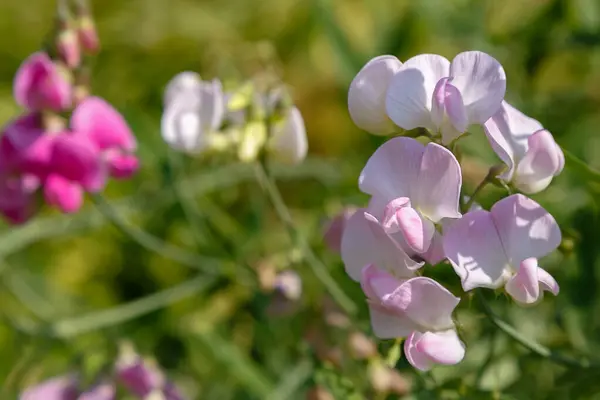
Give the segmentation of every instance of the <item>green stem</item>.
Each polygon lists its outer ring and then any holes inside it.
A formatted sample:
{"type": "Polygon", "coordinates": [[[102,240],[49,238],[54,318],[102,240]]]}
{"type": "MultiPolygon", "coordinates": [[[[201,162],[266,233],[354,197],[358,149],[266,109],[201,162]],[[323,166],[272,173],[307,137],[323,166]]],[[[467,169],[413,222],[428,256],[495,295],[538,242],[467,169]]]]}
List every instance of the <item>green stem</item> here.
{"type": "Polygon", "coordinates": [[[599,364],[591,362],[587,360],[579,360],[557,353],[533,340],[525,337],[507,322],[503,320],[495,314],[489,305],[485,297],[480,289],[476,290],[476,294],[483,308],[483,311],[493,324],[514,340],[535,354],[541,357],[546,358],[556,363],[570,367],[581,368],[596,368],[600,366],[599,364]]]}
{"type": "Polygon", "coordinates": [[[345,293],[332,277],[323,262],[317,257],[303,237],[296,228],[289,210],[286,205],[275,183],[272,178],[268,173],[263,164],[257,162],[255,169],[258,182],[270,199],[278,216],[283,223],[293,241],[299,246],[303,254],[305,260],[315,275],[325,286],[332,297],[344,311],[350,314],[355,314],[357,310],[354,303],[345,293]]]}
{"type": "Polygon", "coordinates": [[[485,187],[489,182],[489,175],[488,175],[481,181],[472,194],[462,210],[463,214],[464,213],[468,212],[474,203],[477,196],[485,187]]]}
{"type": "Polygon", "coordinates": [[[100,213],[124,234],[132,239],[141,246],[166,258],[195,269],[214,275],[218,274],[215,268],[208,268],[219,264],[220,260],[213,258],[198,255],[187,251],[176,246],[171,245],[144,231],[131,225],[120,216],[100,194],[93,194],[92,199],[100,213]]]}

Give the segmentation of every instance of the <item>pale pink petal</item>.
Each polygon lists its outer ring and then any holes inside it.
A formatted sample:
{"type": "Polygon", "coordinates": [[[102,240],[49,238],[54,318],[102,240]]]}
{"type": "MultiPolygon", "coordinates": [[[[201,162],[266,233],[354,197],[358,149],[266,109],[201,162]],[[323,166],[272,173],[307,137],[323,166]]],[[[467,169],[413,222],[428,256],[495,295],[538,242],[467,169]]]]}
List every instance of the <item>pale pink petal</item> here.
{"type": "Polygon", "coordinates": [[[462,361],[465,354],[465,346],[458,336],[454,329],[441,332],[425,332],[416,343],[416,351],[422,354],[435,363],[445,365],[453,365],[462,361]]]}
{"type": "MultiPolygon", "coordinates": [[[[383,216],[383,224],[385,228],[387,233],[395,233],[401,231],[398,225],[397,214],[400,209],[406,207],[410,207],[410,199],[407,197],[401,197],[391,201],[385,205],[383,216]]],[[[376,204],[378,199],[376,198],[374,199],[372,198],[369,204],[369,212],[373,215],[377,217],[376,212],[381,210],[379,204],[376,204]]]]}
{"type": "Polygon", "coordinates": [[[450,78],[443,78],[438,83],[434,91],[432,110],[432,118],[435,125],[441,132],[444,144],[449,144],[467,130],[468,124],[468,119],[460,91],[449,82],[450,78]]]}
{"type": "Polygon", "coordinates": [[[461,219],[454,221],[444,228],[443,243],[445,254],[451,263],[456,273],[461,279],[462,287],[466,292],[477,287],[498,288],[504,283],[504,277],[505,269],[509,261],[505,253],[493,219],[491,213],[483,210],[477,210],[465,214],[461,219]]]}
{"type": "Polygon", "coordinates": [[[77,400],[116,400],[116,388],[114,384],[109,382],[105,382],[98,384],[87,390],[78,397],[77,400]]]}
{"type": "Polygon", "coordinates": [[[391,339],[408,336],[414,329],[414,328],[406,318],[402,318],[394,314],[374,305],[370,305],[369,310],[371,325],[375,336],[380,339],[391,339]]]}
{"type": "Polygon", "coordinates": [[[121,114],[103,99],[96,97],[87,97],[75,110],[71,118],[71,129],[76,132],[89,136],[92,141],[102,150],[113,148],[118,148],[129,151],[134,151],[137,146],[136,139],[127,123],[121,114]]]}
{"type": "Polygon", "coordinates": [[[489,141],[493,149],[499,157],[508,167],[506,171],[497,177],[507,181],[511,180],[516,166],[525,155],[528,147],[528,139],[530,135],[539,130],[542,129],[542,125],[536,120],[525,115],[504,100],[501,107],[484,125],[484,130],[489,141]]]}
{"type": "Polygon", "coordinates": [[[496,59],[485,53],[477,51],[467,51],[459,54],[454,58],[450,67],[450,75],[452,79],[452,84],[460,91],[468,117],[469,124],[483,124],[499,110],[506,91],[506,76],[503,67],[496,59]]]}
{"type": "Polygon", "coordinates": [[[540,287],[543,291],[547,291],[551,293],[556,296],[559,292],[559,286],[555,279],[546,271],[538,266],[537,274],[540,287]]]}
{"type": "Polygon", "coordinates": [[[164,107],[166,108],[178,99],[184,98],[188,99],[193,98],[199,99],[202,85],[202,81],[200,75],[194,72],[188,71],[184,71],[173,77],[166,86],[164,94],[164,107]]]}
{"type": "Polygon", "coordinates": [[[198,154],[207,149],[208,144],[207,137],[203,129],[200,113],[200,105],[196,102],[175,101],[166,108],[163,114],[161,121],[161,132],[163,140],[173,149],[191,154],[198,154]]]}
{"type": "Polygon", "coordinates": [[[559,175],[562,171],[564,167],[565,161],[564,154],[561,148],[557,143],[556,145],[557,149],[556,150],[556,154],[558,155],[559,161],[559,165],[557,170],[555,174],[555,176],[559,175]]]}
{"type": "Polygon", "coordinates": [[[20,66],[15,76],[14,83],[14,96],[16,101],[20,106],[32,111],[50,110],[59,112],[65,110],[71,105],[72,97],[72,92],[71,85],[58,69],[46,53],[39,52],[31,55],[20,66]]]}
{"type": "Polygon", "coordinates": [[[341,253],[341,246],[342,238],[347,222],[356,211],[356,207],[346,207],[344,210],[327,222],[325,227],[323,237],[325,243],[331,252],[337,253],[341,253]]]}
{"type": "Polygon", "coordinates": [[[292,107],[283,123],[275,128],[269,141],[269,153],[272,157],[281,162],[292,165],[301,163],[306,157],[308,150],[308,143],[306,130],[303,117],[297,107],[292,107]]]}
{"type": "Polygon", "coordinates": [[[432,99],[435,87],[439,80],[449,75],[450,62],[442,56],[430,54],[422,54],[414,57],[406,61],[396,73],[392,79],[386,95],[386,108],[389,118],[397,125],[407,130],[421,127],[435,130],[435,126],[432,121],[431,116],[432,99]]]}
{"type": "Polygon", "coordinates": [[[425,329],[430,330],[442,330],[452,328],[454,325],[451,314],[461,300],[455,296],[433,279],[425,277],[416,277],[407,280],[398,286],[396,290],[386,296],[382,297],[382,302],[386,308],[398,310],[402,312],[416,324],[425,329]]]}
{"type": "Polygon", "coordinates": [[[536,258],[530,258],[521,262],[519,268],[514,276],[508,280],[505,286],[506,292],[517,302],[523,304],[535,304],[540,298],[540,286],[538,282],[538,263],[536,258]]]}
{"type": "Polygon", "coordinates": [[[386,204],[394,199],[401,197],[411,197],[411,187],[416,186],[425,146],[415,139],[403,137],[397,137],[389,140],[380,146],[370,158],[361,173],[359,180],[359,188],[363,192],[380,198],[386,204]]]}
{"type": "Polygon", "coordinates": [[[360,128],[373,134],[384,135],[391,134],[397,129],[393,123],[388,117],[386,111],[386,94],[392,78],[401,67],[402,63],[394,56],[387,55],[383,55],[371,59],[359,72],[350,85],[348,96],[348,107],[351,119],[360,128]]]}
{"type": "Polygon", "coordinates": [[[22,400],[76,400],[78,395],[78,383],[76,378],[73,374],[68,376],[53,378],[30,388],[29,388],[22,393],[19,399],[22,400]]]}
{"type": "Polygon", "coordinates": [[[215,79],[209,82],[203,82],[201,89],[201,100],[200,117],[202,122],[203,128],[209,131],[215,131],[220,127],[224,118],[225,111],[224,100],[224,96],[220,80],[215,79]]]}
{"type": "Polygon", "coordinates": [[[520,190],[529,194],[538,192],[546,188],[554,176],[558,174],[564,165],[564,157],[561,150],[556,143],[551,133],[546,130],[539,130],[530,136],[528,140],[528,149],[525,155],[517,165],[516,174],[514,181],[515,186],[520,190]]]}
{"type": "Polygon", "coordinates": [[[364,215],[366,209],[358,209],[347,221],[342,235],[341,246],[341,257],[344,263],[346,272],[354,281],[359,281],[361,277],[361,272],[364,267],[374,262],[376,257],[374,256],[377,246],[377,244],[367,221],[364,215]]]}
{"type": "Polygon", "coordinates": [[[422,371],[428,371],[434,366],[434,362],[424,353],[418,350],[417,346],[419,341],[423,336],[422,332],[414,331],[407,337],[404,343],[404,353],[406,357],[408,362],[414,367],[422,371]]]}
{"type": "Polygon", "coordinates": [[[76,212],[81,208],[83,201],[83,190],[79,184],[72,182],[57,174],[50,174],[46,180],[44,186],[44,194],[46,202],[50,205],[58,208],[65,213],[72,213],[76,212]]]}
{"type": "Polygon", "coordinates": [[[443,261],[446,257],[443,246],[443,236],[437,231],[435,231],[430,245],[426,252],[422,254],[422,258],[428,263],[432,265],[435,265],[443,261]]]}
{"type": "Polygon", "coordinates": [[[412,199],[413,207],[418,208],[421,213],[435,223],[439,222],[443,218],[459,218],[461,215],[459,211],[459,199],[462,180],[460,166],[454,155],[447,149],[435,143],[429,143],[426,147],[421,162],[420,170],[416,187],[413,190],[413,195],[412,199]]]}
{"type": "Polygon", "coordinates": [[[415,210],[409,207],[405,207],[397,210],[396,218],[398,222],[398,226],[407,244],[417,253],[422,253],[428,250],[431,244],[435,228],[434,224],[430,220],[421,217],[421,215],[415,210]]]}
{"type": "Polygon", "coordinates": [[[559,226],[551,214],[534,201],[520,194],[515,194],[499,201],[491,208],[491,214],[510,264],[514,266],[518,265],[524,260],[530,258],[540,258],[557,248],[561,241],[561,234],[559,226]]]}

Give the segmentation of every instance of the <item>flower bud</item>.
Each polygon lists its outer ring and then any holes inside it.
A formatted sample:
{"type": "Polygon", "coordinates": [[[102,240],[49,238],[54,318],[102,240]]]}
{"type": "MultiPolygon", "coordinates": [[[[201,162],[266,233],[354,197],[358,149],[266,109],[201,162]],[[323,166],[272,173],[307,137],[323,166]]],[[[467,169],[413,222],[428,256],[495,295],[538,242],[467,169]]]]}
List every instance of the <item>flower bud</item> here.
{"type": "Polygon", "coordinates": [[[32,111],[50,110],[59,112],[69,108],[72,101],[72,89],[70,83],[48,56],[46,53],[40,52],[33,54],[22,63],[15,76],[14,83],[14,96],[17,103],[21,106],[32,111]]]}
{"type": "Polygon", "coordinates": [[[93,19],[89,16],[84,16],[79,18],[77,29],[78,37],[82,47],[86,51],[91,54],[96,54],[99,50],[100,46],[96,28],[93,19]]]}
{"type": "Polygon", "coordinates": [[[292,107],[289,111],[284,121],[279,123],[274,126],[273,131],[268,143],[269,154],[275,159],[281,162],[289,164],[300,164],[305,158],[308,151],[308,146],[306,130],[302,116],[300,112],[296,107],[292,107]]]}
{"type": "Polygon", "coordinates": [[[368,359],[374,357],[377,353],[377,347],[373,341],[363,334],[359,332],[353,332],[348,339],[348,344],[352,354],[357,359],[368,359]]]}
{"type": "Polygon", "coordinates": [[[75,69],[81,64],[81,54],[78,36],[74,30],[70,28],[67,28],[58,33],[56,46],[61,59],[68,68],[75,69]]]}
{"type": "Polygon", "coordinates": [[[361,69],[350,85],[348,96],[348,106],[350,115],[354,123],[360,128],[372,134],[383,135],[391,134],[398,129],[389,118],[386,111],[386,94],[390,83],[393,77],[403,64],[395,56],[384,55],[372,59],[361,69]]]}

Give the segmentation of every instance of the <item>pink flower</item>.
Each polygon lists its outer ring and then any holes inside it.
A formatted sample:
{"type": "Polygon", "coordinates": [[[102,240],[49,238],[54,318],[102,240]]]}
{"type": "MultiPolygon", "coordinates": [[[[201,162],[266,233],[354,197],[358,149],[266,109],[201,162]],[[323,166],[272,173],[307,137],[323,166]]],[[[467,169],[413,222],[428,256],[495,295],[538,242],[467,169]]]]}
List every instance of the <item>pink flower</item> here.
{"type": "Polygon", "coordinates": [[[39,180],[35,177],[31,175],[15,176],[6,175],[0,177],[0,211],[9,222],[13,224],[22,224],[29,220],[39,209],[40,205],[37,198],[36,193],[40,185],[39,180]]]}
{"type": "Polygon", "coordinates": [[[376,336],[383,339],[388,339],[408,336],[403,348],[407,359],[413,366],[421,370],[428,370],[435,364],[451,365],[462,361],[466,348],[457,335],[451,314],[461,300],[431,278],[419,277],[408,279],[398,279],[387,272],[377,269],[373,264],[362,269],[361,286],[368,300],[372,328],[376,336]]]}
{"type": "Polygon", "coordinates": [[[60,32],[57,39],[57,49],[62,61],[70,68],[73,69],[77,68],[81,62],[81,51],[78,36],[73,29],[68,28],[60,32]]]}
{"type": "MultiPolygon", "coordinates": [[[[434,143],[424,145],[412,138],[398,137],[388,141],[378,148],[368,161],[359,178],[359,186],[362,191],[372,196],[367,212],[379,222],[383,231],[408,255],[418,261],[425,260],[432,264],[440,262],[444,257],[441,238],[438,228],[445,219],[460,218],[459,197],[462,179],[459,163],[450,151],[434,143]]],[[[367,255],[364,224],[358,222],[359,216],[348,222],[342,245],[342,257],[346,263],[354,259],[363,261],[367,255]]]]}
{"type": "Polygon", "coordinates": [[[499,108],[506,91],[506,77],[503,67],[492,57],[479,51],[471,51],[458,54],[451,63],[442,56],[430,54],[419,55],[408,60],[402,65],[391,80],[386,96],[386,108],[388,117],[399,126],[407,130],[422,127],[441,134],[444,144],[448,144],[465,132],[470,124],[484,124],[499,108]]]}
{"type": "Polygon", "coordinates": [[[81,394],[76,400],[116,400],[116,389],[113,383],[104,382],[94,386],[81,394]]]}
{"type": "Polygon", "coordinates": [[[27,390],[20,395],[20,400],[77,400],[78,391],[77,390],[78,382],[74,375],[69,375],[71,376],[60,377],[49,380],[27,390]]]}
{"type": "Polygon", "coordinates": [[[508,166],[508,170],[497,177],[503,180],[513,183],[516,188],[523,192],[530,194],[540,192],[549,185],[553,177],[559,175],[564,166],[564,154],[554,139],[551,133],[544,129],[539,122],[526,116],[506,102],[502,102],[502,106],[484,125],[485,132],[492,147],[503,162],[508,166]]]}
{"type": "Polygon", "coordinates": [[[356,207],[346,207],[343,211],[338,214],[329,221],[327,223],[324,230],[324,235],[323,235],[325,243],[332,252],[340,254],[342,238],[348,219],[356,212],[356,207]]]}
{"type": "Polygon", "coordinates": [[[73,213],[77,211],[81,208],[83,201],[83,191],[80,185],[69,180],[63,176],[58,174],[50,174],[47,178],[44,184],[44,197],[48,205],[56,207],[65,213],[73,213]]]}
{"type": "Polygon", "coordinates": [[[395,56],[383,55],[371,59],[359,72],[352,82],[349,89],[348,96],[348,107],[350,115],[354,123],[360,128],[374,134],[384,135],[393,133],[397,128],[389,118],[386,111],[386,96],[391,80],[401,68],[402,64],[395,56]]]}
{"type": "Polygon", "coordinates": [[[134,174],[138,167],[138,160],[132,153],[136,150],[137,144],[136,139],[123,117],[112,106],[102,99],[95,97],[88,97],[75,110],[71,119],[71,129],[78,134],[85,136],[97,146],[112,176],[116,178],[127,178],[134,174]]]}
{"type": "Polygon", "coordinates": [[[89,53],[93,54],[97,53],[100,47],[100,43],[94,21],[90,16],[85,15],[80,18],[78,22],[77,32],[80,43],[84,50],[85,50],[89,53]]]}
{"type": "Polygon", "coordinates": [[[533,304],[542,299],[543,290],[557,295],[559,290],[558,284],[551,275],[538,266],[537,259],[556,249],[561,241],[560,229],[553,217],[536,202],[520,194],[516,194],[501,200],[492,207],[491,211],[479,210],[470,212],[448,227],[444,237],[444,248],[447,256],[456,272],[461,279],[463,289],[467,291],[477,287],[498,288],[504,285],[506,290],[519,304],[533,304]]]}
{"type": "Polygon", "coordinates": [[[70,84],[66,78],[62,74],[46,53],[40,52],[33,54],[23,62],[16,74],[14,81],[14,96],[17,103],[21,106],[31,111],[49,110],[56,111],[63,111],[70,107],[72,99],[72,89],[70,84]]]}

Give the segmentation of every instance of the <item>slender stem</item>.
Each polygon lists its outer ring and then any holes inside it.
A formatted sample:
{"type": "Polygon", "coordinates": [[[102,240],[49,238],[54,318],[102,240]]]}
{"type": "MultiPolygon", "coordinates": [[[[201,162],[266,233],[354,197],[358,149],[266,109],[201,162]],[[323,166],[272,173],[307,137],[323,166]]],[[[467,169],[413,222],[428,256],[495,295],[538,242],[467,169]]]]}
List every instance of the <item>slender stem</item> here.
{"type": "Polygon", "coordinates": [[[588,360],[579,360],[557,353],[533,340],[525,337],[508,323],[496,315],[490,307],[481,290],[476,290],[476,294],[483,308],[484,312],[493,324],[506,334],[533,353],[541,357],[546,358],[556,363],[571,367],[580,368],[596,368],[600,366],[600,364],[592,362],[588,360]]]}
{"type": "Polygon", "coordinates": [[[356,306],[336,282],[330,274],[323,262],[317,257],[303,237],[296,228],[289,210],[286,205],[275,183],[261,163],[257,163],[255,169],[258,181],[261,186],[271,201],[278,216],[283,223],[293,241],[299,246],[303,254],[305,260],[312,270],[315,275],[325,286],[333,298],[343,310],[349,314],[356,314],[356,306]]]}
{"type": "Polygon", "coordinates": [[[474,203],[477,196],[489,182],[488,176],[486,176],[479,184],[474,191],[465,205],[462,211],[464,212],[468,212],[474,203]]]}
{"type": "Polygon", "coordinates": [[[133,226],[124,220],[120,216],[100,194],[93,194],[92,199],[100,213],[124,234],[132,239],[141,246],[166,258],[195,269],[214,275],[218,274],[215,268],[209,268],[209,266],[214,266],[220,263],[219,259],[202,256],[189,252],[176,246],[171,245],[152,235],[140,229],[133,226]]]}

